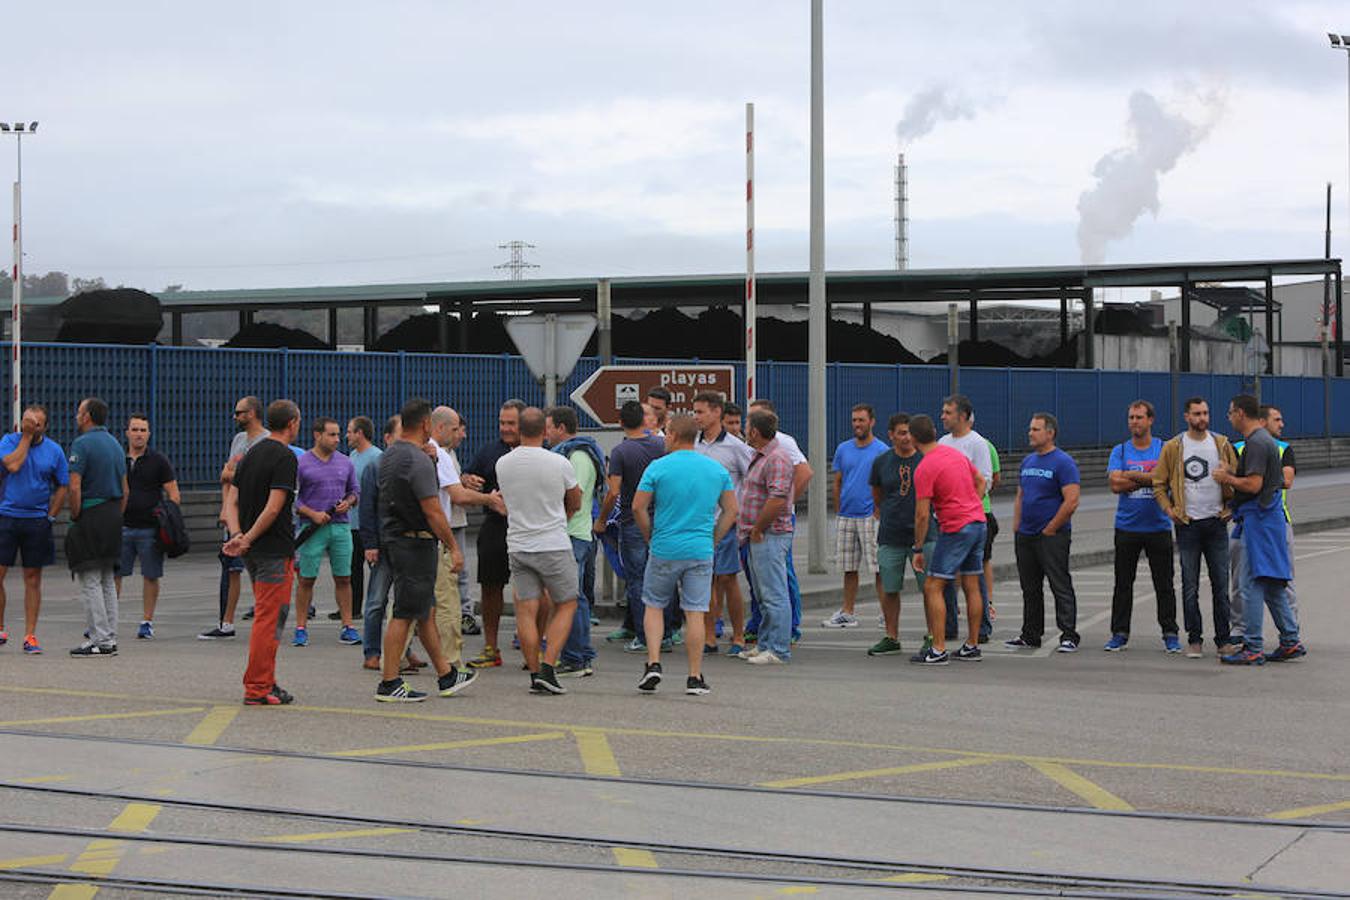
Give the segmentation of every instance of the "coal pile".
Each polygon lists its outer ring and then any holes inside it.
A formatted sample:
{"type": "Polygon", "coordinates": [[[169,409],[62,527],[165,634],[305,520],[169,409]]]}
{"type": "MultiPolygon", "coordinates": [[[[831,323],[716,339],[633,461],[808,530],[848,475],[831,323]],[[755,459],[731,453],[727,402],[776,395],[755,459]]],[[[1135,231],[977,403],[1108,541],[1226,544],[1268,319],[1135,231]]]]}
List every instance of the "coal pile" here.
{"type": "Polygon", "coordinates": [[[89,343],[145,344],[155,341],[162,327],[162,314],[159,300],[153,295],[137,289],[118,288],[89,291],[74,295],[59,305],[55,311],[60,323],[55,339],[62,342],[89,343]]]}
{"type": "MultiPolygon", "coordinates": [[[[422,313],[408,318],[378,337],[372,350],[384,352],[438,352],[439,315],[435,313],[422,313]]],[[[481,312],[473,314],[470,329],[469,353],[488,355],[517,352],[505,329],[501,316],[494,312],[481,312]]],[[[453,317],[448,321],[449,352],[458,352],[460,321],[453,317]]]]}
{"type": "MultiPolygon", "coordinates": [[[[1048,353],[1034,356],[1024,356],[996,342],[963,340],[958,344],[958,360],[961,366],[1000,367],[1074,368],[1077,363],[1077,336],[1071,336],[1070,342],[1048,353]]],[[[944,365],[948,363],[948,354],[943,353],[928,361],[933,364],[944,365]]]]}
{"type": "Polygon", "coordinates": [[[330,349],[328,344],[305,330],[290,328],[272,322],[258,322],[239,331],[222,346],[233,348],[262,348],[269,349],[285,347],[293,349],[318,350],[330,349]]]}

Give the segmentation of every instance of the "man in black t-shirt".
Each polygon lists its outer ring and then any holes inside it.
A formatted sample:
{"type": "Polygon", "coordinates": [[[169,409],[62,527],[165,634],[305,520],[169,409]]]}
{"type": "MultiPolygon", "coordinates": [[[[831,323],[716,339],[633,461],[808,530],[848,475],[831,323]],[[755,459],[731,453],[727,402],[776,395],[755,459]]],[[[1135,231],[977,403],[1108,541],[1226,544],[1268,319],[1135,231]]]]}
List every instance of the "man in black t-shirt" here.
{"type": "MultiPolygon", "coordinates": [[[[484,515],[477,538],[477,568],[482,604],[484,648],[481,654],[467,663],[476,669],[502,665],[498,639],[499,624],[504,604],[504,588],[510,577],[507,543],[507,518],[484,506],[484,515]]],[[[498,490],[496,462],[519,444],[519,416],[526,406],[520,399],[509,399],[499,409],[499,439],[481,448],[461,476],[462,484],[470,490],[490,494],[498,490]]]]}
{"type": "Polygon", "coordinates": [[[126,466],[128,487],[128,501],[123,513],[122,552],[115,588],[120,598],[123,576],[131,576],[135,563],[139,559],[143,581],[143,617],[137,633],[138,640],[154,638],[153,619],[159,593],[159,581],[163,573],[164,554],[156,540],[158,525],[154,511],[164,497],[176,504],[181,504],[181,496],[174,471],[169,461],[164,455],[149,447],[150,430],[147,414],[136,412],[129,417],[126,430],[127,446],[126,466]]]}
{"type": "Polygon", "coordinates": [[[879,575],[882,587],[881,601],[886,635],[868,650],[868,656],[891,655],[902,652],[898,631],[902,590],[906,569],[912,570],[922,597],[924,575],[912,565],[915,531],[915,511],[914,472],[922,458],[910,435],[908,414],[901,412],[890,416],[888,427],[891,449],[873,460],[869,479],[875,513],[880,521],[877,534],[879,575]]]}
{"type": "Polygon", "coordinates": [[[420,638],[438,675],[438,693],[448,698],[473,683],[478,673],[458,670],[447,662],[434,619],[435,589],[439,559],[438,541],[450,551],[452,573],[462,570],[464,561],[440,501],[436,467],[424,449],[430,437],[431,404],[422,398],[408,401],[400,412],[401,428],[400,439],[389,447],[378,461],[378,506],[380,545],[391,569],[394,598],[392,613],[383,637],[382,680],[376,691],[377,702],[415,702],[425,700],[428,694],[411,689],[399,676],[400,662],[411,626],[416,622],[420,638]]]}
{"type": "Polygon", "coordinates": [[[293,580],[295,547],[292,504],[296,488],[297,459],[290,447],[299,431],[300,411],[294,402],[285,399],[273,401],[266,410],[267,438],[256,444],[238,464],[224,510],[229,538],[221,549],[224,556],[244,557],[254,596],[255,614],[249,644],[249,659],[244,677],[245,705],[264,706],[290,704],[294,697],[275,683],[276,651],[289,608],[293,580]]]}

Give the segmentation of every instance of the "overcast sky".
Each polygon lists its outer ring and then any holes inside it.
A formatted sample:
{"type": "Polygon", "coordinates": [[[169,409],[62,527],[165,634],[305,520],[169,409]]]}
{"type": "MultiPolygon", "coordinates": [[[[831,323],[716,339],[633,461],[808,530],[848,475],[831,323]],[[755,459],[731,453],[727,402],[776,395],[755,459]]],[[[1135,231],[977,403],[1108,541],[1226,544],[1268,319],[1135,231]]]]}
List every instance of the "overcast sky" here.
{"type": "MultiPolygon", "coordinates": [[[[809,7],[807,0],[493,2],[51,2],[10,8],[1,71],[4,118],[41,119],[39,134],[24,141],[27,272],[57,270],[157,290],[170,283],[215,288],[498,278],[504,240],[529,240],[537,277],[742,271],[744,264],[744,102],[757,104],[758,269],[803,270],[808,265],[809,7]]],[[[928,133],[908,139],[912,267],[1075,264],[1084,258],[1079,208],[1086,201],[1098,254],[1109,262],[1320,256],[1325,182],[1335,181],[1335,251],[1350,256],[1347,207],[1347,60],[1328,46],[1327,30],[1350,31],[1350,6],[1343,2],[1166,2],[825,0],[827,267],[888,269],[894,265],[893,168],[905,111],[937,110],[928,133]]],[[[13,139],[0,145],[0,181],[12,179],[13,139]]]]}

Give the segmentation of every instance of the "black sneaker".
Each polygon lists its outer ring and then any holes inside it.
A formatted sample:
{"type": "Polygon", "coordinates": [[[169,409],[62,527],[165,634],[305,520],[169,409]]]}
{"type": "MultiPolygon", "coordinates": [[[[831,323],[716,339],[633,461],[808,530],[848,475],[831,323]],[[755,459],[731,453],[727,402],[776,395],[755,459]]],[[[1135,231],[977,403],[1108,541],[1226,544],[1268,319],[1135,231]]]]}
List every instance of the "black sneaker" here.
{"type": "Polygon", "coordinates": [[[78,647],[73,648],[69,651],[71,656],[82,658],[113,656],[117,655],[117,646],[114,644],[108,644],[102,645],[91,642],[86,642],[78,647]]]}
{"type": "Polygon", "coordinates": [[[540,663],[540,672],[531,674],[531,690],[536,693],[556,695],[566,694],[568,690],[558,682],[553,666],[546,663],[540,663]]]}
{"type": "Polygon", "coordinates": [[[478,678],[478,672],[470,670],[462,670],[452,667],[450,671],[438,678],[438,692],[440,696],[445,697],[453,696],[471,685],[478,678]]]}
{"type": "Polygon", "coordinates": [[[334,610],[327,614],[327,619],[334,621],[337,621],[341,620],[341,612],[338,610],[334,610]]]}
{"type": "Polygon", "coordinates": [[[686,694],[693,695],[705,695],[710,693],[711,689],[702,677],[688,676],[686,683],[686,694]]]}
{"type": "Polygon", "coordinates": [[[978,646],[971,647],[964,642],[955,654],[955,659],[967,661],[982,661],[982,652],[978,646]]]}
{"type": "Polygon", "coordinates": [[[427,699],[427,693],[410,688],[402,678],[389,681],[382,681],[377,688],[375,699],[379,702],[420,702],[427,699]]]}
{"type": "Polygon", "coordinates": [[[555,668],[555,675],[559,677],[590,677],[595,673],[591,662],[571,663],[562,661],[555,668]]]}
{"type": "Polygon", "coordinates": [[[930,647],[926,651],[911,657],[910,662],[923,665],[948,665],[950,657],[947,651],[938,651],[930,647]]]}
{"type": "Polygon", "coordinates": [[[463,635],[478,635],[482,633],[481,628],[476,619],[473,615],[464,612],[461,617],[461,630],[463,635]]]}
{"type": "Polygon", "coordinates": [[[251,607],[241,615],[241,619],[245,621],[254,619],[256,612],[256,607],[251,607]]]}
{"type": "Polygon", "coordinates": [[[246,696],[243,701],[244,705],[253,706],[270,706],[287,705],[293,703],[294,699],[291,694],[275,684],[267,694],[255,697],[246,696]]]}
{"type": "Polygon", "coordinates": [[[656,663],[647,663],[645,667],[644,673],[637,686],[638,690],[649,693],[654,692],[662,678],[662,665],[657,661],[656,663]]]}
{"type": "Polygon", "coordinates": [[[1039,643],[1032,643],[1026,640],[1022,636],[1017,637],[1004,641],[1004,646],[1013,649],[1035,649],[1040,647],[1039,643]]]}
{"type": "Polygon", "coordinates": [[[232,639],[237,635],[234,627],[232,624],[227,627],[223,625],[218,626],[198,634],[197,640],[209,640],[232,639]]]}

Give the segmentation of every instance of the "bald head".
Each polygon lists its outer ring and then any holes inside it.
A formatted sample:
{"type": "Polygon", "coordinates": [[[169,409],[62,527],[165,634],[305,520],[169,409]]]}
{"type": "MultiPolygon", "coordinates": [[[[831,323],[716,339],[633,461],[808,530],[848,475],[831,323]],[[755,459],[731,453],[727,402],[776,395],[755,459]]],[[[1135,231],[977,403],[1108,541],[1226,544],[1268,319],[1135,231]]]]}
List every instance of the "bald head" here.
{"type": "Polygon", "coordinates": [[[546,419],[545,413],[537,407],[528,407],[521,411],[519,429],[521,444],[527,446],[542,446],[544,438],[546,419]]]}
{"type": "Polygon", "coordinates": [[[437,445],[444,448],[449,447],[458,423],[458,419],[453,409],[447,406],[437,406],[432,411],[429,418],[430,424],[430,435],[437,445]]]}

